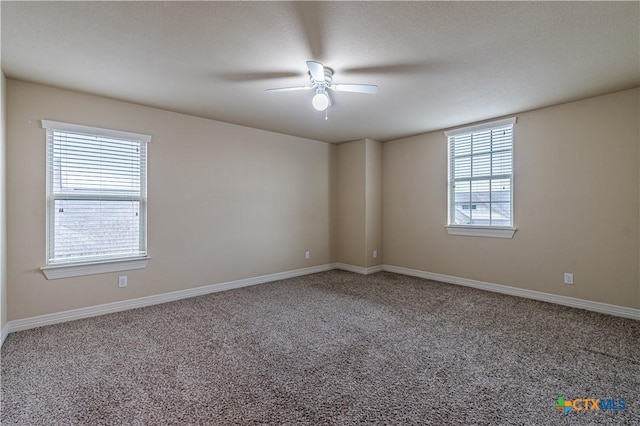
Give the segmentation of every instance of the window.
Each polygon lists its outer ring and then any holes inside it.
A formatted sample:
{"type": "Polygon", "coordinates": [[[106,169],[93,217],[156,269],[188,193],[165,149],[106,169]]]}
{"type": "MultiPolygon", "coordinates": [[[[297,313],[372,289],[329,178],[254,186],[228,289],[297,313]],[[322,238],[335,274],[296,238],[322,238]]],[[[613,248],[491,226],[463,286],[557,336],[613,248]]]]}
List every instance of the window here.
{"type": "Polygon", "coordinates": [[[84,265],[86,270],[64,275],[71,276],[120,270],[135,269],[146,266],[146,193],[147,144],[151,136],[42,120],[42,125],[47,131],[47,266],[43,269],[46,275],[57,266],[84,265]],[[111,263],[107,268],[86,268],[86,264],[111,263]],[[130,261],[134,259],[145,259],[143,264],[132,263],[117,265],[118,261],[130,261]]]}
{"type": "Polygon", "coordinates": [[[449,181],[448,188],[448,224],[447,229],[450,234],[501,237],[511,238],[515,230],[513,226],[513,128],[516,118],[493,122],[444,132],[448,139],[449,181]]]}

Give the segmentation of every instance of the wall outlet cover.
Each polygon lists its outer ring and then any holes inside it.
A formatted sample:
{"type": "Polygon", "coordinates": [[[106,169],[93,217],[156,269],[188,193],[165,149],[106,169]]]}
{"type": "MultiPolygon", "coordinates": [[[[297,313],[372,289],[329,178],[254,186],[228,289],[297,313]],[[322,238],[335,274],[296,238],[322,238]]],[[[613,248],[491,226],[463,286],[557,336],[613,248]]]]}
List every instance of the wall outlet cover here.
{"type": "Polygon", "coordinates": [[[564,273],[564,283],[567,284],[573,284],[573,273],[564,273]]]}

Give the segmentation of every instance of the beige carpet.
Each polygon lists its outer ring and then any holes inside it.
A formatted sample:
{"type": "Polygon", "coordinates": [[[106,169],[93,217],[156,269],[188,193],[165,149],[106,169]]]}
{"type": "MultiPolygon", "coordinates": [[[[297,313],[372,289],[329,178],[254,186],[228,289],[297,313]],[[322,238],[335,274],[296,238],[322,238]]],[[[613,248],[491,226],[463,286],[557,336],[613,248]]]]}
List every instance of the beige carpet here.
{"type": "Polygon", "coordinates": [[[151,425],[226,424],[506,424],[640,424],[640,322],[550,304],[388,273],[363,276],[341,271],[333,271],[10,334],[2,348],[1,419],[2,425],[119,424],[151,425]],[[571,410],[566,414],[555,408],[558,398],[624,399],[626,410],[571,410]]]}

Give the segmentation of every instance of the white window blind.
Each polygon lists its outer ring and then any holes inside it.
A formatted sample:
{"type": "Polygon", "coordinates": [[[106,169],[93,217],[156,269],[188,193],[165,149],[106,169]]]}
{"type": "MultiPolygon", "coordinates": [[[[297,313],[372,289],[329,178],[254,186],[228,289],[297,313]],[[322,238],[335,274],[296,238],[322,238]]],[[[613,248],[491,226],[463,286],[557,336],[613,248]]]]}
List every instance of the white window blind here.
{"type": "Polygon", "coordinates": [[[80,126],[43,120],[42,124],[47,130],[47,226],[47,265],[52,265],[132,258],[146,255],[146,195],[147,143],[151,138],[146,135],[80,126]]]}
{"type": "Polygon", "coordinates": [[[449,178],[448,200],[449,204],[449,225],[460,225],[486,227],[513,227],[513,126],[516,120],[512,118],[495,122],[444,132],[448,138],[449,178]]]}

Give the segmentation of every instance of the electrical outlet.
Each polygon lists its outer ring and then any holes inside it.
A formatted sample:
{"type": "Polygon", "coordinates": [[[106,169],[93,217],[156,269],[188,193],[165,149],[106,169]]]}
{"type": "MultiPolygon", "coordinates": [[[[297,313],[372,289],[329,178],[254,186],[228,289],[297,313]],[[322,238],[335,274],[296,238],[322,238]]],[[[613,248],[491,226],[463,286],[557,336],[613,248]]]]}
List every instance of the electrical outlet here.
{"type": "Polygon", "coordinates": [[[306,250],[308,251],[305,251],[305,258],[306,260],[310,259],[310,251],[306,250]]]}
{"type": "Polygon", "coordinates": [[[119,288],[123,288],[127,287],[128,283],[127,276],[119,276],[118,279],[118,286],[119,288]]]}
{"type": "Polygon", "coordinates": [[[373,250],[373,255],[372,253],[373,258],[377,258],[378,257],[378,253],[377,250],[373,250]]]}
{"type": "Polygon", "coordinates": [[[569,273],[568,272],[564,273],[564,283],[567,284],[574,284],[573,277],[573,273],[569,273]]]}

